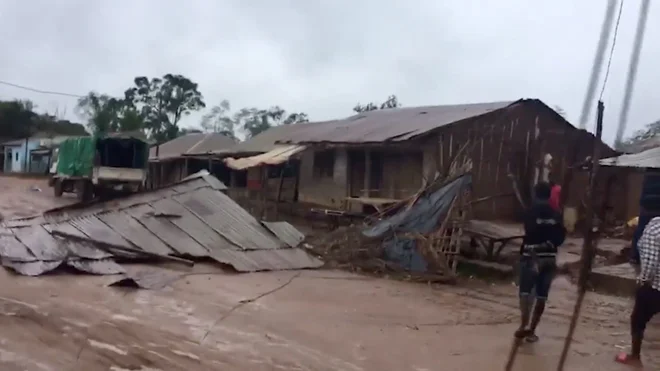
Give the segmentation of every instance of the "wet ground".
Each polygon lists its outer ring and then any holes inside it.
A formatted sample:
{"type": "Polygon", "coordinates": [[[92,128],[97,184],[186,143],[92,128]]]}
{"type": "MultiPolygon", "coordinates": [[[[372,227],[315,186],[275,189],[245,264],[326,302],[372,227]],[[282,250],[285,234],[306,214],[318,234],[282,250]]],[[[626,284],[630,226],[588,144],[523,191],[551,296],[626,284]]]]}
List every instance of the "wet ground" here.
{"type": "Polygon", "coordinates": [[[75,196],[67,194],[60,198],[54,198],[52,188],[48,186],[46,179],[42,177],[28,178],[24,178],[12,176],[0,176],[0,215],[7,219],[31,216],[49,208],[65,205],[75,202],[75,196]]]}
{"type": "MultiPolygon", "coordinates": [[[[503,368],[518,318],[516,287],[510,283],[491,284],[469,279],[454,287],[416,284],[327,270],[246,274],[228,274],[210,266],[196,266],[189,274],[161,291],[119,289],[105,286],[115,278],[65,274],[34,278],[18,277],[0,268],[0,370],[113,370],[350,370],[498,370],[503,368]]],[[[626,370],[612,362],[614,355],[628,345],[628,319],[632,303],[629,299],[590,293],[587,297],[566,370],[626,370]]],[[[555,281],[548,311],[540,327],[540,343],[521,347],[516,370],[555,370],[575,298],[575,287],[563,277],[555,281]]],[[[644,348],[647,370],[660,370],[660,327],[655,323],[649,330],[644,348]]],[[[19,187],[28,193],[25,203],[33,199],[29,187],[19,187]]],[[[38,210],[45,198],[31,208],[38,210]]]]}

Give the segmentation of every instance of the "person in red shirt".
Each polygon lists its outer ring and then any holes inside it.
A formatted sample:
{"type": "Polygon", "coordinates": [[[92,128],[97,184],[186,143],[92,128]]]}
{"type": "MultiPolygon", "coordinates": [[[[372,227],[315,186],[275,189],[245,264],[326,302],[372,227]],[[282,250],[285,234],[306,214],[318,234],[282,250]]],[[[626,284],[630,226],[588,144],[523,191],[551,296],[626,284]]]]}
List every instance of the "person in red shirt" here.
{"type": "Polygon", "coordinates": [[[549,205],[557,212],[561,213],[561,207],[560,203],[561,197],[561,186],[554,183],[555,182],[550,182],[551,188],[551,192],[549,200],[549,205]]]}

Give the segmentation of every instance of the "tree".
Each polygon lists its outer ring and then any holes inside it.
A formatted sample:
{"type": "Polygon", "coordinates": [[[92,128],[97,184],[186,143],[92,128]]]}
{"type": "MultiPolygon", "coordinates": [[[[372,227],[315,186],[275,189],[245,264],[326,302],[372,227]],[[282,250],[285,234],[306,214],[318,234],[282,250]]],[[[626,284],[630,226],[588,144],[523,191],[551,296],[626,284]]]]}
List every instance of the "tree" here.
{"type": "Polygon", "coordinates": [[[79,99],[77,103],[76,110],[79,115],[87,121],[88,129],[94,134],[101,134],[116,131],[118,125],[118,121],[120,106],[120,101],[107,95],[91,92],[79,99]]]}
{"type": "Polygon", "coordinates": [[[645,142],[647,142],[651,139],[654,138],[660,134],[660,120],[647,124],[644,129],[635,131],[632,135],[620,143],[615,143],[615,148],[618,150],[635,152],[639,150],[644,150],[649,149],[653,147],[644,146],[645,142]]]}
{"type": "Polygon", "coordinates": [[[230,114],[231,108],[229,101],[224,100],[218,105],[213,107],[207,114],[203,116],[200,126],[207,132],[214,132],[221,133],[232,138],[236,139],[238,131],[242,131],[247,137],[252,137],[274,126],[302,123],[309,121],[308,114],[301,112],[295,112],[289,113],[279,106],[274,106],[268,109],[260,109],[255,107],[247,108],[243,108],[232,115],[230,114]]]}
{"type": "Polygon", "coordinates": [[[85,96],[79,99],[76,109],[78,114],[82,117],[87,120],[87,125],[90,131],[95,134],[100,134],[112,132],[122,132],[143,131],[146,127],[142,116],[135,106],[129,100],[115,98],[94,92],[90,92],[85,96]]]}
{"type": "Polygon", "coordinates": [[[386,109],[402,107],[396,95],[390,95],[383,103],[377,104],[372,102],[365,105],[358,103],[356,105],[353,109],[354,112],[359,113],[371,111],[381,109],[386,109]]]}
{"type": "Polygon", "coordinates": [[[15,101],[0,101],[0,137],[7,139],[17,139],[31,136],[36,130],[36,115],[33,111],[34,105],[29,101],[13,100],[15,101]]]}
{"type": "Polygon", "coordinates": [[[144,119],[146,128],[150,131],[152,138],[159,142],[170,140],[178,136],[179,129],[178,124],[182,117],[205,107],[203,96],[198,89],[198,84],[181,75],[167,74],[160,78],[149,78],[142,76],[134,78],[134,86],[125,91],[125,99],[136,106],[144,119]]]}
{"type": "Polygon", "coordinates": [[[274,126],[295,124],[309,122],[307,113],[288,113],[279,106],[274,106],[268,109],[243,108],[233,116],[233,121],[236,128],[240,128],[248,138],[253,137],[264,131],[274,126]]]}
{"type": "Polygon", "coordinates": [[[67,120],[59,119],[55,116],[47,114],[38,114],[34,111],[36,106],[29,101],[13,100],[15,101],[0,101],[0,138],[7,139],[19,139],[28,137],[38,132],[42,132],[53,135],[86,135],[87,133],[83,125],[71,122],[67,120]]]}
{"type": "Polygon", "coordinates": [[[213,107],[210,112],[206,114],[202,117],[201,126],[204,131],[209,132],[221,133],[231,138],[236,139],[235,130],[235,122],[228,114],[231,107],[228,100],[222,100],[219,105],[213,107]]]}

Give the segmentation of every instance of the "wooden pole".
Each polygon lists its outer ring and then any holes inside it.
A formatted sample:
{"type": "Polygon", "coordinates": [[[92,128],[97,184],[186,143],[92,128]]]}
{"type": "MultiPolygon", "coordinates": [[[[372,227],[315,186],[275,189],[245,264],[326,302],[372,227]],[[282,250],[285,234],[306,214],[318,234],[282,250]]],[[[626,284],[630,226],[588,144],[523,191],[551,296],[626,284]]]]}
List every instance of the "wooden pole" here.
{"type": "Polygon", "coordinates": [[[281,165],[279,182],[278,187],[275,206],[275,214],[274,219],[277,220],[279,216],[279,207],[281,196],[283,186],[284,176],[284,172],[285,168],[288,164],[288,160],[287,162],[281,165]]]}
{"type": "Polygon", "coordinates": [[[594,149],[588,189],[588,202],[586,212],[586,217],[584,235],[584,240],[581,257],[580,274],[578,280],[578,294],[570,324],[568,333],[565,339],[564,345],[557,370],[563,371],[564,367],[571,344],[587,288],[588,279],[592,268],[596,250],[597,239],[597,235],[593,228],[594,216],[595,216],[594,209],[596,201],[594,186],[600,165],[599,166],[603,121],[604,105],[602,101],[598,101],[598,105],[596,135],[596,139],[594,143],[594,149]]]}

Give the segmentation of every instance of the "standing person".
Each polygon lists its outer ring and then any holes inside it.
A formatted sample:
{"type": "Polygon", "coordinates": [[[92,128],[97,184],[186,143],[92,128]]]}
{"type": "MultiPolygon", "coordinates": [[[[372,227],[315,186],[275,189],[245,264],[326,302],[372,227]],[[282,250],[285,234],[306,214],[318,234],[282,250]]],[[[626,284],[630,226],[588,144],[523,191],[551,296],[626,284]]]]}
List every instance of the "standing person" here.
{"type": "Polygon", "coordinates": [[[630,354],[623,353],[616,356],[616,361],[620,363],[641,366],[641,347],[646,326],[653,316],[660,311],[660,217],[654,217],[646,226],[641,237],[638,242],[639,252],[641,267],[641,271],[637,281],[638,285],[633,311],[631,317],[631,338],[632,348],[630,354]]]}
{"type": "Polygon", "coordinates": [[[557,249],[564,241],[566,233],[561,215],[550,206],[549,201],[551,194],[551,185],[544,182],[536,185],[534,191],[535,200],[525,216],[524,227],[525,233],[520,251],[520,280],[519,285],[521,320],[520,328],[514,333],[517,338],[524,338],[529,342],[535,342],[539,339],[536,334],[536,329],[544,311],[551,284],[556,272],[556,261],[557,249]]]}

